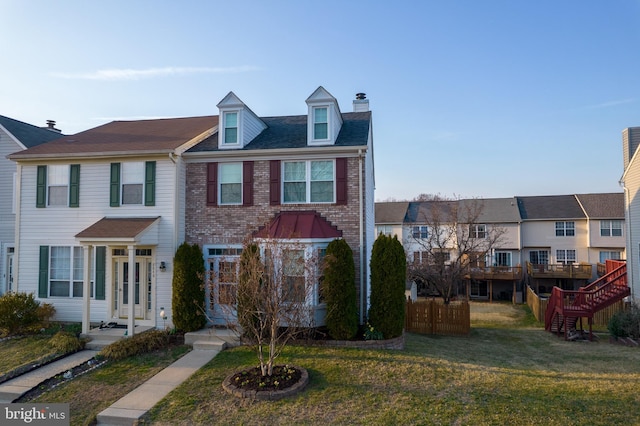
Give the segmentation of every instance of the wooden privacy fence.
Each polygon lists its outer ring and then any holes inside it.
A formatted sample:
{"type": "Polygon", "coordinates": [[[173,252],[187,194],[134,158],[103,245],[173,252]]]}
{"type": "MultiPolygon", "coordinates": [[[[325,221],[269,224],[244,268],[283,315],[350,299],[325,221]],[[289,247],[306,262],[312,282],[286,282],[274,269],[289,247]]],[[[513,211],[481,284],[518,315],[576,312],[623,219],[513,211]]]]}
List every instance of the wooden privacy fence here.
{"type": "MultiPolygon", "coordinates": [[[[533,291],[531,287],[527,286],[527,305],[529,306],[537,321],[541,322],[545,322],[545,315],[548,303],[548,298],[540,297],[533,291]]],[[[617,312],[625,309],[625,305],[623,301],[620,301],[608,307],[594,313],[593,316],[593,325],[602,326],[606,327],[608,324],[612,316],[617,312]]],[[[588,320],[586,317],[582,320],[586,324],[588,320]]]]}
{"type": "Polygon", "coordinates": [[[408,300],[406,304],[405,331],[428,334],[451,335],[468,335],[470,332],[470,307],[468,301],[456,302],[446,305],[443,302],[434,300],[422,300],[414,301],[408,300]]]}

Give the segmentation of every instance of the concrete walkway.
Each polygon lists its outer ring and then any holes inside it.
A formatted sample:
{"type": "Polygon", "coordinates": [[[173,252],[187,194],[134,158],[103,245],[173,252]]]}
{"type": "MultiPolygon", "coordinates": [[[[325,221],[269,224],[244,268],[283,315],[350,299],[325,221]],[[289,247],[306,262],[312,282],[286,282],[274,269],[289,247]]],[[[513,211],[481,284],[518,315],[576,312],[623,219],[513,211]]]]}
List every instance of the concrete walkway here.
{"type": "Polygon", "coordinates": [[[38,368],[32,371],[0,384],[0,403],[11,403],[33,388],[37,386],[44,381],[84,363],[97,355],[98,351],[94,350],[83,350],[38,368]]]}
{"type": "Polygon", "coordinates": [[[193,350],[185,355],[153,377],[97,415],[97,425],[135,425],[141,417],[145,414],[170,392],[186,380],[200,368],[209,362],[220,352],[230,345],[234,346],[238,344],[237,338],[225,332],[205,330],[193,333],[188,333],[185,337],[185,343],[193,346],[193,350]]]}

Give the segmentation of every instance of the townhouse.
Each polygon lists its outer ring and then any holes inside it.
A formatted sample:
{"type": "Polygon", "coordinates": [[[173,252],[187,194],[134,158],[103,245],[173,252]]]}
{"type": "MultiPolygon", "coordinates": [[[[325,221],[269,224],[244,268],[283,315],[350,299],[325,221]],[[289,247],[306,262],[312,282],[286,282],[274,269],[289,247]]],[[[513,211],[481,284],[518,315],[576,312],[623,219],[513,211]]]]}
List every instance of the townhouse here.
{"type": "MultiPolygon", "coordinates": [[[[177,247],[184,241],[202,246],[207,272],[207,314],[213,323],[225,321],[219,305],[234,304],[239,254],[247,237],[273,238],[298,245],[291,255],[306,259],[321,252],[333,238],[345,238],[354,251],[361,315],[366,314],[368,291],[368,260],[374,237],[374,179],[371,116],[364,93],[353,100],[354,112],[341,113],[337,100],[321,86],[306,99],[307,114],[277,117],[259,117],[231,92],[218,103],[218,115],[155,120],[117,121],[8,155],[17,165],[15,290],[35,293],[40,301],[54,304],[59,321],[82,321],[83,333],[94,323],[124,323],[130,336],[138,325],[157,327],[165,323],[162,313],[169,314],[165,325],[171,326],[172,261],[177,247]]],[[[323,304],[315,281],[313,296],[305,302],[314,308],[318,326],[323,322],[323,304]]]]}
{"type": "Polygon", "coordinates": [[[623,172],[620,183],[624,191],[624,211],[625,215],[624,230],[626,245],[628,251],[627,256],[627,274],[632,298],[637,301],[640,296],[640,268],[639,266],[640,258],[640,162],[638,151],[640,144],[640,127],[632,127],[622,130],[623,164],[623,172]]]}
{"type": "Polygon", "coordinates": [[[39,127],[0,115],[0,246],[0,294],[14,290],[15,270],[14,258],[15,248],[16,196],[17,186],[16,182],[17,170],[16,164],[7,158],[8,155],[17,151],[27,149],[63,136],[60,130],[56,129],[54,121],[49,120],[46,127],[39,127]]]}
{"type": "MultiPolygon", "coordinates": [[[[486,239],[494,229],[502,235],[492,244],[490,252],[482,258],[468,258],[469,269],[467,278],[458,291],[460,295],[475,299],[498,300],[511,300],[515,303],[522,302],[526,285],[530,286],[538,293],[548,293],[553,286],[574,290],[603,274],[605,259],[625,259],[625,253],[623,193],[601,193],[552,196],[539,196],[453,201],[463,209],[465,205],[479,204],[480,212],[474,217],[469,236],[486,239]]],[[[420,239],[428,236],[431,222],[426,216],[429,202],[417,201],[406,203],[381,203],[380,210],[376,205],[376,211],[386,212],[407,208],[402,225],[402,239],[409,263],[416,261],[420,255],[420,239]]],[[[456,249],[452,240],[449,250],[452,256],[456,249]]],[[[401,214],[396,211],[394,218],[396,223],[401,214]]],[[[381,227],[386,224],[379,224],[376,217],[376,225],[381,227]]]]}

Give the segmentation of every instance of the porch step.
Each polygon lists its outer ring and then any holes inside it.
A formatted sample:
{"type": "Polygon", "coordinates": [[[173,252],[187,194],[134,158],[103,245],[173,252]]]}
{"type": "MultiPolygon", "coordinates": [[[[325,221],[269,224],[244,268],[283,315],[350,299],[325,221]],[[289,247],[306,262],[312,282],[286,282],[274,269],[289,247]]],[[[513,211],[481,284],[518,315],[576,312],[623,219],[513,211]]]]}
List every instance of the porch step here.
{"type": "Polygon", "coordinates": [[[185,333],[185,345],[191,345],[194,349],[215,350],[220,351],[228,347],[240,346],[240,341],[237,335],[232,330],[215,328],[206,328],[193,332],[185,333]]]}
{"type": "MultiPolygon", "coordinates": [[[[88,340],[85,346],[86,349],[95,350],[100,350],[112,343],[127,337],[127,328],[95,328],[90,330],[87,334],[83,333],[79,336],[88,340]]],[[[135,333],[138,334],[154,329],[154,327],[144,326],[135,326],[135,333]]]]}

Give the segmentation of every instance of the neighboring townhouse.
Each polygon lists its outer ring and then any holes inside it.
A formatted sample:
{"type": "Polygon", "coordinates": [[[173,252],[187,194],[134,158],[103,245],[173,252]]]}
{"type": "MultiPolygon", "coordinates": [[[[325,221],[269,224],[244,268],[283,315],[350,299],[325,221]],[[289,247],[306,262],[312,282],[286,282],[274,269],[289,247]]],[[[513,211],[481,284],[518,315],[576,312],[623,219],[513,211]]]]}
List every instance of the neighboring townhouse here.
{"type": "MultiPolygon", "coordinates": [[[[256,114],[232,92],[218,103],[220,123],[217,133],[184,153],[187,169],[186,218],[186,242],[199,244],[203,249],[209,279],[206,287],[208,315],[214,324],[222,324],[233,319],[239,259],[243,245],[248,238],[275,240],[283,253],[283,262],[320,260],[328,244],[336,238],[344,238],[353,251],[361,323],[367,314],[369,291],[369,259],[375,235],[374,220],[374,176],[372,122],[367,100],[363,94],[358,94],[353,102],[353,112],[341,112],[337,100],[320,86],[306,99],[307,115],[261,117],[256,114]]],[[[316,326],[324,324],[325,308],[317,279],[307,276],[310,272],[287,264],[282,266],[287,280],[313,280],[313,290],[303,297],[314,313],[313,321],[316,326]]]]}
{"type": "Polygon", "coordinates": [[[212,135],[218,124],[218,116],[134,121],[115,121],[74,135],[68,136],[9,155],[17,164],[17,179],[19,191],[16,208],[16,290],[36,294],[39,301],[52,304],[56,310],[56,321],[82,321],[83,332],[88,332],[90,323],[111,322],[126,323],[128,335],[134,334],[136,325],[157,326],[163,322],[159,312],[164,308],[171,313],[172,262],[177,246],[184,241],[184,223],[185,169],[182,153],[212,135]]]}
{"type": "Polygon", "coordinates": [[[592,264],[597,264],[597,276],[602,276],[605,272],[604,263],[609,259],[618,260],[625,259],[625,236],[624,225],[625,221],[624,212],[624,193],[597,193],[595,194],[576,194],[577,200],[587,217],[587,244],[588,252],[585,261],[592,264]]]}
{"type": "MultiPolygon", "coordinates": [[[[460,209],[480,203],[481,213],[469,233],[478,237],[486,237],[491,229],[502,229],[502,236],[487,258],[470,258],[469,280],[464,291],[470,299],[511,300],[517,303],[524,301],[524,285],[529,285],[538,293],[549,293],[554,286],[573,290],[604,274],[604,262],[608,259],[626,259],[625,236],[629,234],[625,229],[623,193],[597,193],[553,196],[539,196],[451,201],[460,209]]],[[[406,207],[402,239],[409,262],[422,261],[420,240],[428,237],[431,219],[428,219],[430,201],[416,202],[376,203],[376,213],[381,212],[384,223],[379,223],[376,216],[376,226],[383,230],[390,220],[388,214],[393,211],[395,219],[401,216],[401,210],[406,207]]],[[[455,253],[452,242],[448,252],[455,253]]]]}
{"type": "Polygon", "coordinates": [[[627,254],[627,272],[633,300],[637,302],[640,297],[640,204],[640,160],[638,147],[640,146],[640,127],[631,127],[623,130],[622,134],[623,148],[623,173],[619,183],[623,186],[624,194],[625,218],[625,238],[627,254]]]}
{"type": "Polygon", "coordinates": [[[55,128],[55,122],[49,120],[46,127],[42,128],[0,115],[0,245],[0,294],[14,290],[14,269],[16,202],[16,177],[17,169],[16,164],[7,158],[9,154],[45,143],[63,136],[59,130],[55,128]]]}
{"type": "Polygon", "coordinates": [[[404,242],[404,235],[403,231],[407,213],[409,202],[377,202],[375,205],[375,232],[376,236],[380,234],[397,237],[399,241],[404,242]]]}
{"type": "MultiPolygon", "coordinates": [[[[452,201],[417,201],[409,203],[406,215],[403,241],[409,262],[427,262],[425,244],[434,225],[447,230],[453,225],[446,223],[452,220],[464,222],[466,218],[473,218],[473,224],[457,223],[461,227],[470,227],[458,231],[468,246],[476,246],[480,249],[483,245],[481,241],[495,236],[496,240],[489,252],[476,255],[469,253],[469,269],[464,289],[458,290],[472,299],[522,301],[522,268],[520,256],[520,237],[519,232],[520,218],[515,197],[503,199],[468,199],[452,201]],[[434,202],[443,206],[433,209],[434,202]],[[435,213],[441,217],[432,217],[435,213]]],[[[455,239],[451,239],[443,255],[450,258],[456,256],[455,239]]]]}

